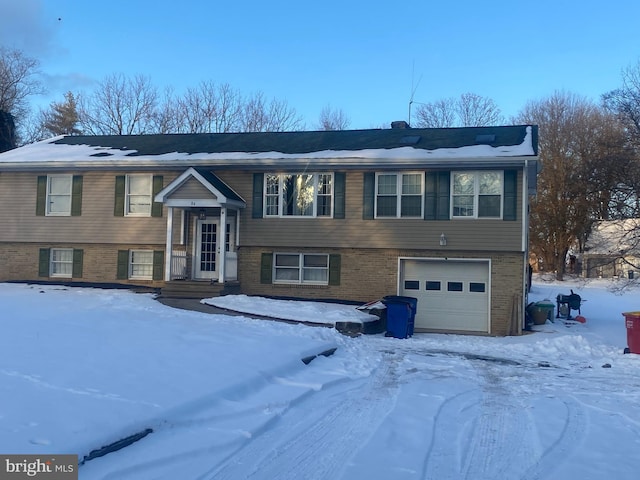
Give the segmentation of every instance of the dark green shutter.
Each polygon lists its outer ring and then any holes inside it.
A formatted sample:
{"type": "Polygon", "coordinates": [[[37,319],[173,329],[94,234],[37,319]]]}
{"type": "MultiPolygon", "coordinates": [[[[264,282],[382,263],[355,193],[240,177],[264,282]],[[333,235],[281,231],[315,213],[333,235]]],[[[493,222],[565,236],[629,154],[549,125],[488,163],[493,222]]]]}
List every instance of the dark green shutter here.
{"type": "Polygon", "coordinates": [[[72,277],[74,278],[82,278],[83,274],[83,249],[74,249],[73,254],[72,277]]]}
{"type": "Polygon", "coordinates": [[[260,281],[261,284],[272,284],[273,266],[273,253],[262,253],[261,256],[260,281]]]}
{"type": "Polygon", "coordinates": [[[114,212],[114,216],[124,216],[125,204],[125,176],[115,176],[115,189],[114,212]]]}
{"type": "Polygon", "coordinates": [[[129,259],[129,250],[119,250],[117,258],[117,279],[122,280],[128,279],[129,267],[128,269],[129,259]]]}
{"type": "Polygon", "coordinates": [[[450,220],[450,184],[451,180],[449,171],[437,172],[437,201],[436,220],[450,220]]]}
{"type": "Polygon", "coordinates": [[[338,254],[330,254],[329,257],[329,285],[340,285],[341,265],[341,256],[338,254]]]}
{"type": "Polygon", "coordinates": [[[253,173],[253,188],[252,211],[252,218],[263,218],[263,200],[264,178],[264,173],[253,173]]]}
{"type": "Polygon", "coordinates": [[[510,221],[515,221],[517,218],[517,170],[506,170],[504,173],[504,195],[503,220],[510,221]]]}
{"type": "Polygon", "coordinates": [[[82,204],[83,176],[73,176],[72,189],[71,212],[71,216],[81,216],[82,204]]]}
{"type": "Polygon", "coordinates": [[[163,203],[155,201],[155,196],[162,190],[163,186],[163,176],[157,175],[153,176],[152,189],[152,198],[151,217],[162,217],[163,203]]]}
{"type": "Polygon", "coordinates": [[[333,217],[337,219],[345,219],[345,198],[346,180],[346,176],[344,172],[334,172],[334,213],[333,217]]]}
{"type": "Polygon", "coordinates": [[[369,220],[374,218],[375,190],[375,172],[365,172],[363,176],[363,219],[369,220]]]}
{"type": "Polygon", "coordinates": [[[44,216],[46,209],[46,201],[47,179],[47,176],[37,176],[37,187],[36,210],[36,216],[44,216]]]}
{"type": "Polygon", "coordinates": [[[437,176],[436,172],[425,172],[425,197],[424,220],[436,220],[437,202],[437,176]]]}
{"type": "Polygon", "coordinates": [[[50,249],[46,248],[41,248],[39,251],[39,271],[38,275],[41,277],[49,277],[50,265],[50,249]]]}
{"type": "Polygon", "coordinates": [[[450,172],[446,171],[439,172],[425,172],[425,201],[424,220],[449,220],[450,216],[450,172]]]}
{"type": "Polygon", "coordinates": [[[164,250],[153,251],[153,272],[152,276],[153,280],[162,280],[164,277],[164,250]]]}

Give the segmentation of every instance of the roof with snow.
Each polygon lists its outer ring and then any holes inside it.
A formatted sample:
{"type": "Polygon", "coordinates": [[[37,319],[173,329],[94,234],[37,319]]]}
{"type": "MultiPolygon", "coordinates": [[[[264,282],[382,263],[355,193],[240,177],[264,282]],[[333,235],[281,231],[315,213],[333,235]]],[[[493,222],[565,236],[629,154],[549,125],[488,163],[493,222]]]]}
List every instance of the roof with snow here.
{"type": "Polygon", "coordinates": [[[450,160],[499,158],[500,159],[537,157],[537,126],[507,126],[424,129],[402,128],[358,130],[240,133],[182,134],[82,136],[63,136],[28,145],[0,154],[0,169],[25,169],[40,166],[51,167],[53,162],[64,162],[67,167],[111,167],[127,165],[150,166],[219,165],[232,163],[253,166],[270,162],[285,165],[301,161],[308,163],[315,159],[328,166],[337,165],[347,166],[351,165],[380,164],[389,161],[413,164],[446,159],[450,160]]]}

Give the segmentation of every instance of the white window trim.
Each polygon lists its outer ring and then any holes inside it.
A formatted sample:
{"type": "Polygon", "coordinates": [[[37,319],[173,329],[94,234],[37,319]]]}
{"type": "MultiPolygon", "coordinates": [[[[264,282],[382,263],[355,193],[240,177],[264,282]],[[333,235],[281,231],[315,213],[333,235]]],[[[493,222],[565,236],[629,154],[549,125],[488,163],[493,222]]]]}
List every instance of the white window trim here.
{"type": "Polygon", "coordinates": [[[49,262],[49,276],[57,278],[72,278],[73,272],[73,248],[51,248],[49,252],[50,261],[49,262]],[[54,251],[66,251],[71,253],[71,262],[54,262],[54,251]],[[70,273],[67,274],[57,273],[54,272],[54,265],[57,264],[64,264],[62,263],[71,265],[70,273]]]}
{"type": "MultiPolygon", "coordinates": [[[[422,171],[392,171],[388,172],[376,172],[375,176],[374,193],[374,218],[378,219],[420,219],[424,218],[425,178],[424,180],[425,173],[422,171]],[[401,210],[403,193],[402,195],[402,181],[403,175],[420,175],[421,187],[420,215],[412,216],[402,216],[401,210]],[[396,175],[396,216],[379,216],[378,213],[378,180],[380,175],[396,175]]],[[[418,196],[413,194],[406,194],[406,196],[418,196]]]]}
{"type": "Polygon", "coordinates": [[[490,219],[488,220],[502,219],[504,212],[504,170],[459,171],[451,171],[450,188],[450,218],[458,220],[472,219],[490,219]],[[478,216],[479,212],[479,197],[481,196],[479,193],[479,173],[498,173],[500,176],[500,212],[499,216],[478,216]],[[454,195],[454,175],[457,174],[474,174],[474,191],[473,195],[474,199],[473,206],[474,215],[470,216],[454,216],[454,197],[458,195],[454,195]]]}
{"type": "Polygon", "coordinates": [[[332,218],[335,206],[335,177],[333,172],[287,172],[278,174],[272,173],[268,173],[264,175],[263,186],[263,217],[268,218],[332,218]],[[284,181],[284,177],[290,175],[313,175],[313,188],[314,192],[313,205],[313,211],[312,215],[288,215],[284,214],[284,208],[285,202],[283,185],[284,181]],[[319,196],[326,196],[318,194],[318,181],[320,175],[329,175],[331,180],[331,192],[330,196],[331,208],[331,215],[318,215],[318,200],[319,196]],[[276,196],[267,192],[267,176],[278,176],[278,214],[269,214],[267,206],[267,198],[276,196]]]}
{"type": "MultiPolygon", "coordinates": [[[[58,175],[47,175],[46,198],[46,203],[45,216],[71,216],[72,202],[73,175],[60,174],[58,175]],[[51,212],[51,181],[55,178],[69,178],[69,190],[68,194],[69,200],[69,207],[67,211],[61,212],[51,212]]],[[[56,194],[56,196],[60,196],[64,195],[67,196],[67,194],[56,194]]]]}
{"type": "MultiPolygon", "coordinates": [[[[272,275],[272,282],[275,284],[304,285],[329,285],[329,254],[321,253],[313,253],[309,252],[307,253],[285,252],[274,252],[273,256],[272,275]],[[288,280],[276,280],[276,260],[278,255],[298,255],[298,281],[288,280]],[[304,281],[304,257],[308,255],[311,256],[326,256],[326,268],[322,267],[315,267],[318,269],[326,270],[327,274],[326,276],[327,280],[325,281],[304,281]]],[[[295,267],[287,267],[293,269],[295,267]]],[[[287,268],[285,267],[278,267],[281,268],[287,268]]]]}
{"type": "Polygon", "coordinates": [[[153,250],[141,249],[133,249],[129,250],[128,269],[128,278],[134,280],[153,280],[153,250]],[[151,263],[143,265],[151,265],[151,273],[148,275],[133,275],[133,265],[134,267],[133,259],[134,253],[151,253],[151,263]]]}
{"type": "Polygon", "coordinates": [[[129,217],[149,217],[151,216],[153,201],[153,175],[149,174],[127,174],[125,177],[125,199],[124,216],[129,217]],[[132,213],[130,211],[130,196],[132,195],[130,191],[130,179],[134,177],[144,177],[149,178],[149,190],[148,194],[149,198],[149,205],[148,212],[132,213]]]}

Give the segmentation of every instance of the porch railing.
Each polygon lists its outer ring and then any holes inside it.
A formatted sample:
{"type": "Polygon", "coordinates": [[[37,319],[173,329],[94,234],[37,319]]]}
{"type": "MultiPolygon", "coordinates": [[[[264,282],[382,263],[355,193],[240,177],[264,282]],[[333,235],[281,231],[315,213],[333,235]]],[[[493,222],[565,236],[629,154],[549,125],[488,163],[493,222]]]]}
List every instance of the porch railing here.
{"type": "Polygon", "coordinates": [[[183,280],[188,278],[187,271],[187,254],[186,250],[173,250],[171,258],[171,271],[170,280],[183,280]]]}

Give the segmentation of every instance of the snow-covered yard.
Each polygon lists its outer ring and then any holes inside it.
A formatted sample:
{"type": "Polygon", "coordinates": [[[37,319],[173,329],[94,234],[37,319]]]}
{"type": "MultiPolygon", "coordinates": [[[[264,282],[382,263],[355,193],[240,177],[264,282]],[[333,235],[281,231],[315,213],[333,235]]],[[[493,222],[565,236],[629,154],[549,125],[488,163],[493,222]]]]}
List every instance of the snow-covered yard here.
{"type": "MultiPolygon", "coordinates": [[[[149,428],[154,432],[120,451],[87,461],[79,470],[80,479],[353,479],[474,479],[637,478],[640,464],[640,355],[623,355],[627,335],[622,312],[640,310],[639,289],[633,288],[618,296],[610,291],[610,281],[559,283],[536,280],[529,300],[553,299],[572,288],[584,298],[585,323],[555,321],[535,328],[535,334],[506,338],[419,334],[403,341],[378,335],[350,338],[329,329],[172,309],[148,296],[125,291],[0,283],[0,453],[76,453],[80,460],[102,446],[149,428]],[[320,356],[307,365],[300,360],[336,347],[334,356],[320,356]]],[[[293,308],[294,318],[321,323],[355,319],[362,315],[351,307],[307,302],[286,302],[237,296],[224,299],[245,312],[285,317],[293,308]]]]}

